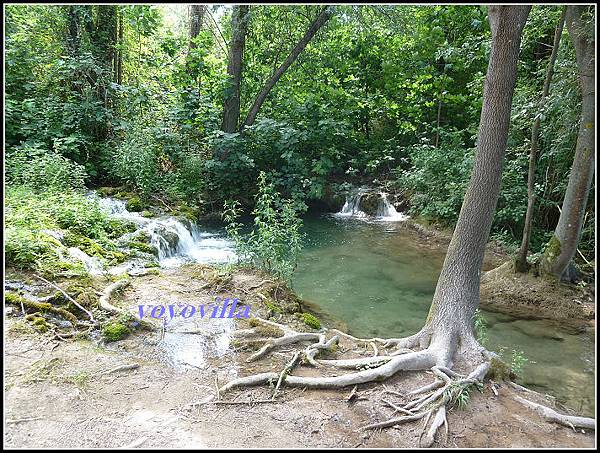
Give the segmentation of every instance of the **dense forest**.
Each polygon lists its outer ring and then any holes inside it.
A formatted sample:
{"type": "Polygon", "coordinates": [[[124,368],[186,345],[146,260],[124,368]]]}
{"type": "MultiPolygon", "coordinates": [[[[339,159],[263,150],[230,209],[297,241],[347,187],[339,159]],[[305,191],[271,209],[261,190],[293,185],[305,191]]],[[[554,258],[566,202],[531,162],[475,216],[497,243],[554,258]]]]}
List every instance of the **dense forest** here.
{"type": "MultiPolygon", "coordinates": [[[[418,445],[432,446],[452,408],[466,405],[472,388],[483,389],[484,376],[495,382],[516,379],[527,359],[512,346],[512,359],[487,350],[485,321],[479,302],[502,285],[500,298],[516,300],[532,290],[569,304],[518,307],[524,319],[556,319],[564,327],[580,317],[584,298],[593,299],[595,269],[595,6],[366,5],[35,5],[5,6],[5,172],[4,221],[6,265],[14,273],[5,283],[5,298],[38,334],[50,334],[63,346],[68,338],[88,338],[112,344],[140,329],[155,332],[152,322],[135,318],[111,300],[140,275],[133,299],[157,300],[144,279],[169,275],[204,283],[196,292],[253,294],[270,316],[250,318],[246,331],[273,337],[246,359],[253,363],[279,346],[316,341],[274,370],[209,384],[218,397],[234,388],[270,383],[273,401],[286,386],[352,390],[348,403],[357,398],[357,386],[387,379],[399,371],[432,370],[436,382],[409,393],[428,397],[389,405],[395,413],[365,427],[377,430],[426,418],[418,445]],[[372,339],[360,339],[339,331],[328,340],[317,310],[304,307],[292,289],[307,287],[300,251],[325,241],[323,232],[306,241],[305,221],[332,211],[369,221],[411,218],[411,228],[432,237],[447,235],[447,249],[433,272],[437,283],[425,290],[428,304],[420,329],[403,338],[375,330],[372,339]],[[236,265],[199,255],[194,247],[210,235],[201,228],[217,223],[230,245],[217,251],[238,256],[236,265]],[[375,349],[373,357],[330,358],[353,341],[375,349]],[[320,376],[290,374],[302,363],[321,369],[335,366],[355,372],[320,376]],[[509,269],[501,282],[497,269],[482,278],[492,248],[509,269]],[[173,260],[184,256],[201,267],[169,269],[173,260]],[[53,326],[52,316],[66,320],[74,330],[68,334],[53,326]],[[260,273],[252,285],[239,276],[250,270],[260,273]],[[37,284],[45,285],[46,295],[29,289],[37,284]]],[[[595,429],[594,419],[559,414],[545,405],[524,402],[547,419],[569,426],[595,429]]]]}
{"type": "MultiPolygon", "coordinates": [[[[255,114],[249,115],[262,92],[323,11],[321,6],[253,7],[248,11],[199,9],[189,18],[185,9],[149,6],[40,6],[12,6],[6,10],[6,168],[9,187],[24,184],[35,189],[125,184],[145,199],[157,194],[169,201],[205,211],[222,209],[224,199],[237,198],[250,205],[260,171],[264,171],[282,193],[308,203],[323,199],[326,193],[342,191],[351,183],[376,180],[404,193],[413,213],[451,226],[457,219],[472,163],[490,42],[486,8],[443,6],[397,8],[392,6],[342,6],[330,9],[312,38],[273,85],[255,114]],[[231,77],[234,54],[229,45],[236,31],[241,47],[237,80],[231,77]],[[232,14],[248,14],[233,24],[232,14]]],[[[527,203],[527,179],[532,123],[540,117],[534,185],[535,203],[531,252],[540,254],[557,224],[573,158],[578,128],[581,97],[573,45],[566,35],[559,41],[550,93],[540,102],[555,33],[561,14],[561,6],[533,7],[523,36],[503,181],[492,236],[510,246],[521,242],[527,203]]],[[[594,202],[588,201],[578,262],[593,261],[594,202]]]]}

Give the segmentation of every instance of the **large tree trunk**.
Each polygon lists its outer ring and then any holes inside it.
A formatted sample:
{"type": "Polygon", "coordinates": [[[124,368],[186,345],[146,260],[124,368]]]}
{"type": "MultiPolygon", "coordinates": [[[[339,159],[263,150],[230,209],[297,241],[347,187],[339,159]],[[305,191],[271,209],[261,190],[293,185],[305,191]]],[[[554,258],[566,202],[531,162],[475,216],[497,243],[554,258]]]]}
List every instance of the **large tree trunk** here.
{"type": "Polygon", "coordinates": [[[475,161],[469,185],[438,282],[426,324],[420,335],[425,337],[425,342],[430,341],[430,348],[442,355],[441,362],[450,362],[456,346],[460,345],[463,352],[467,354],[477,345],[473,330],[474,315],[479,303],[480,278],[485,248],[487,242],[500,189],[502,169],[508,135],[512,102],[517,73],[517,67],[522,31],[530,10],[531,6],[505,6],[493,5],[488,7],[492,36],[492,43],[488,69],[484,89],[475,161]]]}
{"type": "Polygon", "coordinates": [[[540,269],[543,274],[551,275],[559,279],[563,277],[576,252],[580,237],[584,214],[594,171],[595,148],[594,137],[595,105],[595,36],[593,20],[586,16],[593,6],[577,5],[567,6],[566,22],[570,37],[575,47],[582,97],[581,122],[578,135],[575,154],[559,220],[554,234],[547,246],[540,264],[540,269]]]}
{"type": "Polygon", "coordinates": [[[312,23],[304,35],[296,45],[286,59],[273,74],[265,84],[258,94],[251,108],[248,113],[242,127],[250,126],[253,124],[262,105],[270,92],[277,82],[281,77],[297,58],[318,31],[328,20],[332,14],[332,8],[327,5],[312,23]]]}
{"type": "MultiPolygon", "coordinates": [[[[535,199],[535,189],[534,185],[541,119],[541,110],[535,117],[532,129],[528,176],[528,202],[521,245],[515,260],[515,269],[519,272],[527,272],[529,268],[527,258],[532,228],[535,199]]],[[[538,106],[540,110],[543,108],[545,99],[548,95],[553,74],[553,70],[557,55],[564,24],[566,12],[566,6],[562,13],[556,28],[552,50],[548,64],[546,77],[544,83],[542,94],[538,106]]]]}
{"type": "Polygon", "coordinates": [[[232,40],[229,53],[229,59],[227,71],[230,78],[231,87],[230,85],[224,104],[224,109],[221,129],[225,132],[232,133],[237,131],[239,121],[240,109],[240,88],[244,50],[249,18],[249,7],[242,5],[234,5],[232,15],[232,40]]]}
{"type": "Polygon", "coordinates": [[[189,42],[189,49],[193,49],[197,46],[194,40],[198,35],[201,29],[203,22],[206,9],[207,5],[190,5],[190,19],[189,42]]]}

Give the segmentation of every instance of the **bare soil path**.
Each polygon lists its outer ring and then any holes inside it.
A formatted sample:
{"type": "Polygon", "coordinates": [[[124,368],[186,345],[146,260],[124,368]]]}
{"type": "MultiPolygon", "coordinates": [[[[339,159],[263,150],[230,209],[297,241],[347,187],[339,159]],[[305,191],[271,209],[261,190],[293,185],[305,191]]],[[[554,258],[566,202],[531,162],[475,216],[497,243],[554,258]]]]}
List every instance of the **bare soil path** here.
{"type": "MultiPolygon", "coordinates": [[[[5,446],[10,448],[150,447],[176,448],[233,447],[416,447],[422,423],[401,425],[387,430],[362,431],[361,426],[389,418],[393,411],[381,402],[382,384],[359,385],[357,398],[348,403],[349,391],[326,391],[282,388],[274,402],[251,403],[272,398],[272,389],[265,387],[235,390],[220,396],[220,401],[205,401],[216,396],[216,384],[222,385],[233,377],[264,371],[278,371],[291,358],[292,352],[283,348],[252,364],[244,362],[250,352],[221,347],[212,340],[220,334],[211,333],[195,343],[202,334],[172,334],[155,331],[139,331],[121,341],[105,344],[94,339],[58,341],[49,333],[43,335],[34,331],[18,316],[5,317],[5,446]],[[182,335],[188,335],[200,356],[180,355],[176,350],[182,335]],[[136,363],[138,368],[111,372],[117,367],[136,363]]],[[[482,393],[473,392],[468,406],[462,410],[452,410],[448,415],[449,433],[440,437],[434,446],[453,447],[595,447],[595,434],[551,424],[513,399],[513,395],[523,393],[500,383],[496,396],[488,383],[482,393]]],[[[238,272],[207,287],[202,268],[191,266],[168,272],[135,278],[114,305],[134,310],[138,303],[154,304],[172,301],[197,304],[214,299],[215,295],[235,297],[252,304],[252,314],[269,316],[258,292],[273,295],[262,286],[255,288],[266,277],[248,271],[238,272]]],[[[385,382],[387,389],[404,392],[431,382],[433,377],[424,373],[402,373],[385,382]]],[[[299,331],[303,325],[291,314],[286,319],[299,331]]],[[[280,323],[286,315],[270,313],[280,323]]],[[[201,324],[198,332],[205,332],[211,328],[201,324]]],[[[302,367],[297,373],[311,373],[310,369],[302,367]]],[[[240,328],[248,321],[238,321],[240,328]]],[[[175,331],[183,326],[173,325],[175,331]]]]}

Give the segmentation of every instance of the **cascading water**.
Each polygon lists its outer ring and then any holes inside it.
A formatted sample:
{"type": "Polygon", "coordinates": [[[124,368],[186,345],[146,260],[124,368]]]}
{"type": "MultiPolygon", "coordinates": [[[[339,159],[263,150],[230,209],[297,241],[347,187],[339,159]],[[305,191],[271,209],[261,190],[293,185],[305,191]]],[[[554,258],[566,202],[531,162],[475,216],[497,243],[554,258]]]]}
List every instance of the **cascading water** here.
{"type": "MultiPolygon", "coordinates": [[[[236,257],[231,241],[219,234],[203,231],[196,225],[191,222],[180,220],[174,217],[164,217],[149,219],[136,212],[128,212],[125,201],[108,198],[99,198],[94,194],[90,194],[99,202],[101,207],[113,217],[133,222],[138,228],[135,232],[127,234],[122,238],[125,242],[142,233],[148,237],[151,245],[158,251],[158,262],[161,267],[175,267],[186,262],[211,263],[227,263],[236,257]]],[[[131,269],[131,265],[125,264],[112,269],[112,273],[131,269]]]]}
{"type": "Polygon", "coordinates": [[[340,212],[339,212],[334,215],[341,217],[348,217],[366,220],[385,221],[402,221],[408,219],[407,215],[401,212],[397,212],[395,208],[388,199],[388,194],[383,192],[378,192],[379,198],[375,215],[376,216],[370,216],[361,209],[361,201],[366,194],[370,192],[368,188],[359,188],[357,191],[347,196],[344,204],[340,212]]]}
{"type": "Polygon", "coordinates": [[[341,210],[337,215],[343,217],[353,217],[366,218],[367,214],[360,209],[360,203],[363,196],[367,191],[363,188],[359,188],[356,193],[350,195],[346,197],[346,201],[341,210]]]}
{"type": "Polygon", "coordinates": [[[405,220],[409,217],[402,213],[397,212],[394,206],[389,202],[387,193],[381,192],[380,194],[381,198],[380,198],[377,210],[377,220],[386,221],[401,221],[405,220]]]}

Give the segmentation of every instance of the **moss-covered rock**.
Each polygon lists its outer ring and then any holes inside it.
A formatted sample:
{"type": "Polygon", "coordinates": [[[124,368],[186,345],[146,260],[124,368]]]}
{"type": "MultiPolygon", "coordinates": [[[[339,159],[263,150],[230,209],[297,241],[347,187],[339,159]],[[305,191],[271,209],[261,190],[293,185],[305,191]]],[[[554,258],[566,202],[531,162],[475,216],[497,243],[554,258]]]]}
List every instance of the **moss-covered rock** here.
{"type": "Polygon", "coordinates": [[[185,204],[181,204],[173,209],[172,215],[176,216],[180,216],[185,218],[192,222],[197,222],[199,218],[202,214],[202,209],[195,207],[191,207],[185,204]]]}
{"type": "Polygon", "coordinates": [[[96,191],[100,196],[105,197],[109,197],[113,196],[123,188],[117,187],[104,186],[99,188],[96,191]]]}
{"type": "Polygon", "coordinates": [[[88,255],[105,259],[109,265],[115,265],[123,262],[126,258],[125,254],[117,250],[115,246],[110,243],[108,243],[106,247],[102,245],[98,242],[92,239],[73,232],[67,232],[64,236],[63,241],[66,246],[73,247],[77,247],[88,255]]]}
{"type": "Polygon", "coordinates": [[[145,210],[141,212],[141,216],[146,218],[150,218],[154,217],[154,215],[151,211],[147,210],[145,210]]]}
{"type": "Polygon", "coordinates": [[[126,203],[126,209],[131,212],[139,212],[145,209],[145,205],[140,198],[136,196],[136,197],[129,198],[126,203]]]}
{"type": "Polygon", "coordinates": [[[362,211],[368,215],[374,216],[378,214],[377,213],[378,208],[381,198],[381,194],[374,192],[370,192],[372,193],[367,193],[362,196],[360,200],[359,207],[362,211]]]}
{"type": "Polygon", "coordinates": [[[24,305],[22,306],[40,313],[49,312],[60,316],[70,322],[74,327],[77,323],[77,317],[72,313],[62,308],[58,308],[47,302],[38,302],[30,300],[13,292],[5,292],[5,303],[19,306],[24,305]]]}
{"type": "Polygon", "coordinates": [[[129,241],[128,246],[132,249],[137,250],[142,252],[154,255],[158,255],[158,250],[153,246],[144,242],[136,241],[129,241]]]}
{"type": "Polygon", "coordinates": [[[41,316],[37,313],[26,315],[25,319],[30,322],[33,326],[38,332],[43,333],[47,332],[50,328],[50,326],[46,320],[41,316]]]}
{"type": "Polygon", "coordinates": [[[126,337],[131,333],[130,329],[123,324],[119,322],[113,322],[106,323],[102,328],[101,333],[103,338],[108,342],[112,342],[120,340],[126,337]]]}
{"type": "Polygon", "coordinates": [[[107,220],[107,232],[108,236],[112,239],[120,237],[128,233],[131,233],[137,230],[137,226],[134,222],[126,220],[118,219],[111,219],[113,218],[107,220]]]}
{"type": "Polygon", "coordinates": [[[301,320],[308,326],[314,329],[320,329],[321,327],[321,323],[319,319],[313,315],[309,313],[303,312],[305,313],[300,313],[298,314],[301,320]]]}

